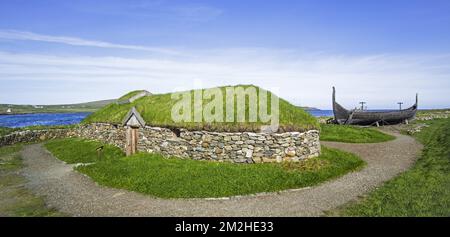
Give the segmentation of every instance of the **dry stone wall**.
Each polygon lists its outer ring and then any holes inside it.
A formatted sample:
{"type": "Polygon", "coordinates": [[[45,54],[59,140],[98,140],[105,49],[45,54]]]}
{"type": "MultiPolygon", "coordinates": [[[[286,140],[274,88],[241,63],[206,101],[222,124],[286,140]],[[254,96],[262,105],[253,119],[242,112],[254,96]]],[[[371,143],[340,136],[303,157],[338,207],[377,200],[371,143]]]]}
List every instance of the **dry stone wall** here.
{"type": "MultiPolygon", "coordinates": [[[[202,131],[190,131],[182,129],[175,131],[167,128],[151,127],[147,126],[143,128],[139,128],[138,150],[142,152],[158,153],[169,156],[175,156],[200,160],[209,160],[242,163],[276,162],[287,161],[297,161],[318,156],[320,152],[319,132],[316,130],[312,130],[305,132],[296,132],[276,133],[272,134],[244,132],[240,133],[229,133],[202,131]]],[[[125,150],[126,136],[126,127],[107,124],[90,124],[88,125],[81,125],[72,129],[57,129],[17,132],[0,138],[0,145],[8,145],[20,142],[32,142],[50,139],[68,137],[78,137],[95,140],[114,145],[125,150]]]]}
{"type": "Polygon", "coordinates": [[[31,130],[19,131],[9,134],[5,136],[0,136],[0,146],[4,146],[11,145],[18,143],[38,142],[47,140],[51,139],[55,139],[68,137],[75,136],[75,133],[70,129],[50,129],[46,130],[31,130]]]}
{"type": "Polygon", "coordinates": [[[193,131],[181,130],[178,136],[169,129],[147,127],[140,130],[140,137],[138,150],[149,152],[156,152],[168,155],[187,157],[198,160],[204,160],[227,161],[241,163],[295,161],[318,156],[320,152],[319,132],[315,130],[302,133],[298,132],[292,132],[276,134],[269,134],[245,132],[241,133],[222,133],[203,131],[193,131]]]}
{"type": "Polygon", "coordinates": [[[93,124],[81,125],[75,128],[74,132],[78,138],[79,137],[87,139],[100,141],[109,144],[113,145],[125,150],[126,138],[126,127],[102,123],[95,123],[93,124]]]}

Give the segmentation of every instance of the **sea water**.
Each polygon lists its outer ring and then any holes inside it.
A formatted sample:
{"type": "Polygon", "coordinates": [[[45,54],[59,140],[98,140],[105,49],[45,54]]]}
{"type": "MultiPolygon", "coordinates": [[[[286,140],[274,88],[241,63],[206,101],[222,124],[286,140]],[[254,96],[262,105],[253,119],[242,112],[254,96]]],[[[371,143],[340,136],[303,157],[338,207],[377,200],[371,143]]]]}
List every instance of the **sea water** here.
{"type": "Polygon", "coordinates": [[[44,113],[28,114],[6,115],[0,115],[0,127],[5,127],[16,128],[32,126],[45,126],[64,125],[68,125],[80,123],[83,119],[87,117],[90,113],[86,112],[81,112],[79,113],[44,113]]]}

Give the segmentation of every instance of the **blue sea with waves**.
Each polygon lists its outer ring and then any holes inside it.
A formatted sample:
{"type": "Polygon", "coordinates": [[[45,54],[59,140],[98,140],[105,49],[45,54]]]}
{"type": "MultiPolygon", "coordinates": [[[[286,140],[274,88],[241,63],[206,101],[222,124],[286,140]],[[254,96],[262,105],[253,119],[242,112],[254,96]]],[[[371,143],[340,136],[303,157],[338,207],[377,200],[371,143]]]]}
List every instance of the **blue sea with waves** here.
{"type": "Polygon", "coordinates": [[[5,115],[0,115],[0,127],[18,128],[32,126],[44,126],[67,125],[78,124],[91,113],[85,112],[81,112],[79,113],[45,113],[27,114],[5,115]]]}

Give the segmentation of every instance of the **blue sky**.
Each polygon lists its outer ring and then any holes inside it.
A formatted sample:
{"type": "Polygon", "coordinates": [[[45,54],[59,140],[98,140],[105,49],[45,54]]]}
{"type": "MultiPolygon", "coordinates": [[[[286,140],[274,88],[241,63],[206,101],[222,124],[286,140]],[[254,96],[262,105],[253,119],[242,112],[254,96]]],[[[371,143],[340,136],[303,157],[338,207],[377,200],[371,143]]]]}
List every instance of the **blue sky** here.
{"type": "Polygon", "coordinates": [[[330,109],[331,86],[336,85],[339,101],[352,109],[361,100],[368,101],[368,108],[396,108],[398,100],[411,104],[417,91],[420,95],[420,106],[427,108],[450,107],[450,1],[199,1],[43,1],[0,1],[0,103],[41,104],[69,103],[114,98],[134,89],[146,89],[152,92],[159,93],[188,88],[250,83],[273,89],[293,103],[330,109]]]}

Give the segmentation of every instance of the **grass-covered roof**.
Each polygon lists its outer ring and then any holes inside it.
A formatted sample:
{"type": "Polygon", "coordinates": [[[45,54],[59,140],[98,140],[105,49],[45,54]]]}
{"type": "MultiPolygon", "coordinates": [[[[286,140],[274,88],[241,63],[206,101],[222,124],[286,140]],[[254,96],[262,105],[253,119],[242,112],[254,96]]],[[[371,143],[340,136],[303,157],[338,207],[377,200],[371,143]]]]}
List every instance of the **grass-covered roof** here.
{"type": "MultiPolygon", "coordinates": [[[[105,123],[120,124],[122,120],[131,108],[135,107],[149,126],[154,126],[174,128],[185,128],[191,130],[226,131],[230,132],[243,131],[252,131],[256,132],[260,131],[261,125],[269,125],[266,123],[262,123],[259,119],[255,122],[248,122],[248,97],[245,106],[247,122],[214,122],[210,123],[206,122],[174,122],[171,115],[172,109],[177,102],[177,100],[171,98],[171,92],[164,94],[155,94],[140,98],[133,102],[128,104],[119,104],[113,103],[104,107],[86,118],[82,123],[93,123],[100,122],[105,123]]],[[[287,102],[286,100],[279,98],[279,109],[280,113],[279,120],[280,127],[279,131],[303,131],[313,129],[318,129],[319,125],[316,119],[304,110],[287,102]]],[[[223,121],[225,121],[226,111],[226,106],[223,102],[223,121]]],[[[245,88],[254,87],[258,92],[258,87],[251,85],[238,85],[245,88]]],[[[223,93],[224,101],[226,96],[225,87],[218,87],[223,93]]],[[[269,95],[267,105],[270,111],[271,101],[271,95],[269,95]]],[[[203,105],[208,104],[214,97],[209,100],[203,100],[203,105]]],[[[122,98],[126,97],[139,92],[135,91],[128,94],[122,98]]],[[[193,99],[194,93],[200,90],[190,90],[193,99]]],[[[194,103],[192,103],[192,110],[194,110],[194,103]]],[[[234,115],[236,119],[236,105],[234,115]]],[[[236,89],[238,86],[234,86],[236,89]]]]}

